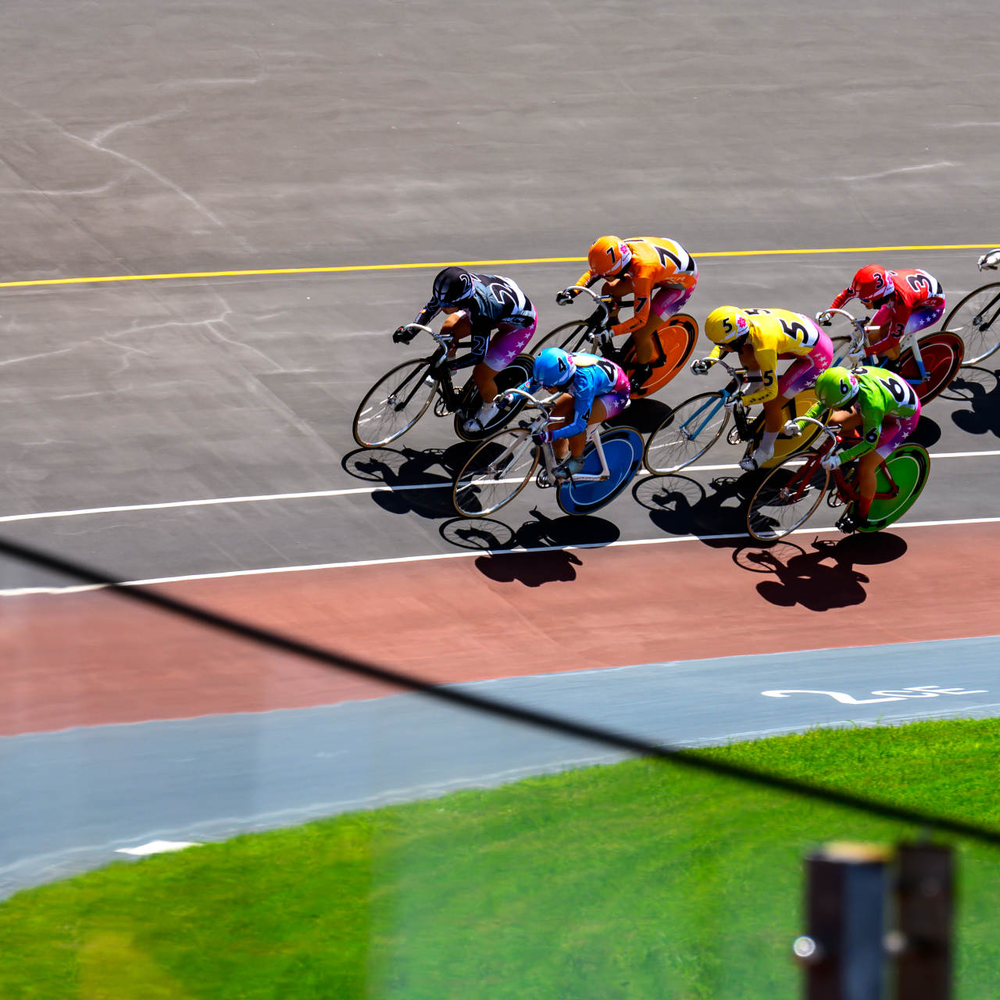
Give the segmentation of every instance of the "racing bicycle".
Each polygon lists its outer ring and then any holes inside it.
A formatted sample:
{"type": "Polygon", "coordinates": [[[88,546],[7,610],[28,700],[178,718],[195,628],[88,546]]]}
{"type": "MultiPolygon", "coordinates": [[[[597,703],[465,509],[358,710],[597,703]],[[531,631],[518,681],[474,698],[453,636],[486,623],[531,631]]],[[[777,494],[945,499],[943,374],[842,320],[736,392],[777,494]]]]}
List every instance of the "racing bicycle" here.
{"type": "Polygon", "coordinates": [[[534,476],[539,488],[555,488],[557,503],[564,513],[571,515],[589,514],[609,504],[629,485],[638,470],[642,456],[642,436],[635,428],[627,426],[604,428],[596,424],[588,428],[583,467],[579,473],[561,475],[551,442],[536,445],[531,438],[550,424],[550,412],[562,393],[538,401],[523,389],[512,389],[507,392],[519,395],[522,406],[537,411],[530,419],[522,418],[518,427],[501,430],[482,443],[473,453],[455,477],[452,493],[454,508],[463,517],[481,517],[497,511],[516,497],[534,476]]]}
{"type": "MultiPolygon", "coordinates": [[[[759,445],[764,427],[762,416],[751,418],[748,409],[739,399],[747,373],[746,369],[733,367],[721,359],[707,358],[708,363],[723,367],[730,374],[730,381],[721,389],[698,394],[678,404],[649,436],[644,449],[643,462],[646,469],[654,475],[669,475],[686,468],[708,451],[724,433],[732,418],[732,424],[726,440],[732,445],[747,442],[745,454],[750,455],[759,445]]],[[[787,455],[805,449],[816,435],[816,430],[807,427],[795,438],[778,438],[775,444],[775,457],[763,466],[770,467],[787,455]]],[[[782,420],[790,420],[803,415],[816,398],[800,393],[785,406],[782,420]]]]}
{"type": "MultiPolygon", "coordinates": [[[[965,346],[964,366],[971,366],[983,361],[995,353],[1000,345],[1000,281],[980,286],[962,298],[947,316],[943,324],[944,329],[961,337],[965,346]]],[[[1000,250],[995,250],[982,256],[978,265],[980,270],[995,269],[1000,265],[1000,250]]]]}
{"type": "MultiPolygon", "coordinates": [[[[634,370],[637,364],[633,336],[628,336],[620,348],[615,348],[610,328],[612,308],[632,307],[633,301],[621,301],[611,296],[601,296],[588,287],[573,285],[562,291],[584,293],[594,300],[595,308],[589,317],[571,321],[557,327],[532,346],[532,355],[536,357],[541,350],[550,347],[559,347],[570,352],[583,350],[600,353],[627,371],[634,370]]],[[[653,335],[658,356],[650,376],[641,386],[633,386],[631,398],[642,398],[653,394],[669,382],[681,369],[693,352],[699,333],[697,321],[690,315],[678,313],[667,318],[653,335]]]]}
{"type": "MultiPolygon", "coordinates": [[[[362,400],[356,412],[352,428],[355,441],[363,448],[381,447],[399,438],[417,422],[434,402],[434,414],[441,418],[453,412],[455,433],[464,441],[482,440],[513,419],[525,403],[517,399],[512,406],[500,406],[496,416],[480,431],[471,432],[464,429],[466,420],[481,408],[481,395],[472,378],[459,389],[453,379],[455,371],[475,364],[477,359],[470,355],[457,359],[447,358],[454,338],[418,324],[409,324],[407,328],[416,335],[425,331],[438,345],[432,353],[422,358],[406,361],[390,370],[375,383],[362,400]]],[[[531,378],[534,358],[527,354],[517,355],[496,377],[498,393],[524,383],[531,378]]]]}
{"type": "Polygon", "coordinates": [[[855,515],[857,501],[861,499],[857,488],[855,462],[831,471],[823,467],[822,459],[832,451],[842,439],[838,435],[840,428],[811,418],[798,418],[814,424],[824,439],[818,447],[806,455],[788,456],[765,477],[751,498],[747,512],[747,527],[751,536],[761,542],[771,542],[787,535],[803,524],[816,510],[825,496],[830,507],[846,506],[846,514],[854,521],[858,532],[875,532],[883,529],[900,518],[915,503],[926,483],[930,468],[930,458],[926,450],[918,444],[905,442],[894,450],[878,469],[876,493],[866,522],[858,525],[855,515]]]}

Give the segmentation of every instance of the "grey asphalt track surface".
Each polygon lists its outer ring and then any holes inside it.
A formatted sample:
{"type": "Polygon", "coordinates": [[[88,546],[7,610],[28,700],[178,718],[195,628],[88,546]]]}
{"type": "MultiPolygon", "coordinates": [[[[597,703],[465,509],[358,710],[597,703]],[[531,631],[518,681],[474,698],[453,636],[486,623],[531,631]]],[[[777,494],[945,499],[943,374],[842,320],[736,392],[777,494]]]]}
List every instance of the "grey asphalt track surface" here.
{"type": "MultiPolygon", "coordinates": [[[[996,245],[1000,73],[997,13],[983,4],[872,4],[602,3],[293,3],[277,8],[230,0],[209,5],[17,3],[0,13],[0,52],[5,70],[0,100],[0,279],[2,464],[1,533],[137,580],[455,551],[443,491],[404,489],[448,479],[458,455],[449,423],[429,416],[390,451],[358,456],[349,431],[354,408],[376,376],[417,349],[393,347],[388,331],[413,317],[427,296],[434,268],[30,285],[29,281],[225,271],[580,257],[600,233],[672,235],[696,255],[823,248],[824,253],[701,257],[701,280],[689,308],[700,321],[720,302],[818,311],[865,263],[924,267],[943,282],[951,301],[982,282],[972,248],[858,254],[856,247],[996,245]],[[26,519],[25,515],[195,500],[361,489],[387,484],[397,491],[26,519]]],[[[911,520],[996,517],[997,454],[1000,431],[1000,393],[993,359],[928,411],[916,436],[942,457],[911,520]]],[[[568,317],[552,298],[583,269],[576,261],[502,266],[538,304],[541,333],[568,317]]],[[[655,481],[646,480],[604,512],[602,538],[640,539],[660,536],[655,481]]],[[[0,590],[64,582],[16,563],[2,562],[0,590]]],[[[50,850],[110,843],[140,832],[99,825],[50,850]]],[[[725,738],[758,725],[735,716],[677,739],[725,738]]],[[[533,505],[554,516],[552,499],[531,494],[499,518],[515,532],[533,505]]],[[[707,385],[685,372],[659,395],[676,402],[707,385]]],[[[861,691],[892,683],[951,683],[939,674],[886,679],[851,680],[861,691]]],[[[199,818],[149,814],[138,828],[191,828],[199,818]]],[[[238,816],[254,823],[253,774],[246,772],[238,816]]],[[[562,542],[593,540],[594,523],[560,533],[562,542]]],[[[804,705],[797,726],[831,721],[804,705]]],[[[958,566],[942,594],[969,586],[958,566]]],[[[718,470],[690,477],[708,491],[718,470]]],[[[705,462],[733,463],[722,445],[705,462]]],[[[77,733],[56,742],[109,739],[77,733]]],[[[377,799],[379,789],[343,793],[377,799]]],[[[732,531],[732,514],[713,523],[732,531]]],[[[262,814],[284,806],[261,800],[262,814]]]]}

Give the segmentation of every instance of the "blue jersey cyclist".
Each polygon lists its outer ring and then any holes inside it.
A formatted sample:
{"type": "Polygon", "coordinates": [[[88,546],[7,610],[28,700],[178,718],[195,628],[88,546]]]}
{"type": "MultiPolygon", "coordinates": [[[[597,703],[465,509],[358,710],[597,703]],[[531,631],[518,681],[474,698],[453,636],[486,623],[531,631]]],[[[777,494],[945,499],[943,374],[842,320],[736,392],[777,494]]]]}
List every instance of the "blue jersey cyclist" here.
{"type": "Polygon", "coordinates": [[[543,387],[551,391],[563,389],[563,393],[552,409],[550,426],[534,437],[537,444],[553,441],[555,456],[560,463],[556,472],[564,477],[581,472],[588,428],[618,415],[628,404],[631,390],[629,378],[620,366],[604,358],[585,352],[569,353],[559,348],[546,348],[534,361],[533,377],[522,387],[532,393],[543,387]]]}
{"type": "MultiPolygon", "coordinates": [[[[830,367],[820,374],[814,386],[817,402],[806,412],[805,417],[818,418],[828,407],[833,409],[829,421],[845,430],[856,430],[860,435],[859,442],[822,458],[822,464],[829,469],[839,468],[842,463],[858,458],[858,491],[860,498],[854,511],[862,523],[867,520],[876,491],[878,467],[914,430],[919,420],[921,404],[912,386],[898,374],[875,367],[859,367],[851,370],[841,367],[830,367]]],[[[842,531],[849,532],[857,528],[846,512],[836,524],[842,531]]],[[[799,429],[794,420],[784,426],[787,433],[798,433],[799,429]]]]}
{"type": "MultiPolygon", "coordinates": [[[[473,273],[464,268],[453,266],[441,270],[435,278],[431,297],[413,322],[426,327],[440,311],[448,315],[439,331],[454,338],[449,356],[453,357],[459,341],[471,337],[471,353],[467,362],[474,365],[472,375],[482,400],[481,410],[466,421],[464,429],[469,432],[481,431],[498,414],[496,377],[527,345],[536,331],[537,317],[534,307],[515,282],[508,278],[495,275],[473,273]]],[[[417,334],[409,325],[398,327],[392,336],[395,342],[407,342],[417,334]]]]}

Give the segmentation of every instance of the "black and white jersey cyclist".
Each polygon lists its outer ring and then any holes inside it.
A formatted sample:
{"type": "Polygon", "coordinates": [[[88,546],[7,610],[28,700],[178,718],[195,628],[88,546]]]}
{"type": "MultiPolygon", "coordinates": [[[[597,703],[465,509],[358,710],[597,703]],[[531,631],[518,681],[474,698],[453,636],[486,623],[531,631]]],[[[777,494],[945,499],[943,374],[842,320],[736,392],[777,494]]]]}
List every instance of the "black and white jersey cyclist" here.
{"type": "MultiPolygon", "coordinates": [[[[466,432],[481,431],[499,410],[494,400],[497,394],[496,375],[524,350],[536,331],[537,317],[534,306],[514,281],[503,276],[474,273],[462,267],[452,266],[440,271],[435,277],[431,298],[412,322],[425,326],[440,312],[448,314],[440,330],[453,338],[450,356],[454,356],[459,341],[471,338],[470,362],[474,365],[472,375],[482,399],[482,408],[464,424],[466,432]]],[[[401,326],[392,334],[395,342],[407,342],[415,334],[406,326],[401,326]]]]}

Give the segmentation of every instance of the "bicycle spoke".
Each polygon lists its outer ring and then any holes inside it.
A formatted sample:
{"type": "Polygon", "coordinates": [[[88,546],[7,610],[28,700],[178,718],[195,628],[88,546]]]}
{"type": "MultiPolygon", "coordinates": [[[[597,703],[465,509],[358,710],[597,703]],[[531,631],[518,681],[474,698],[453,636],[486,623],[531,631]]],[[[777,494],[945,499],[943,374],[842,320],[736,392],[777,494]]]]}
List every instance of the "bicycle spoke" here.
{"type": "Polygon", "coordinates": [[[748,510],[747,523],[751,536],[762,541],[770,541],[783,537],[805,522],[820,503],[828,485],[829,474],[813,456],[804,461],[800,458],[790,457],[770,472],[754,494],[748,510]]]}
{"type": "Polygon", "coordinates": [[[691,398],[678,405],[647,441],[644,456],[645,466],[654,474],[667,474],[679,471],[694,462],[712,446],[722,433],[727,419],[727,411],[721,404],[719,393],[706,393],[691,398]]]}
{"type": "Polygon", "coordinates": [[[538,461],[538,454],[527,433],[522,430],[505,430],[496,434],[481,445],[470,457],[456,478],[453,490],[453,502],[458,513],[468,517],[483,516],[499,509],[515,497],[529,481],[538,461]]]}
{"type": "Polygon", "coordinates": [[[425,360],[415,360],[396,367],[381,378],[364,397],[355,415],[353,429],[355,440],[363,447],[380,447],[398,438],[415,424],[427,409],[435,392],[437,382],[428,376],[429,367],[425,360]]]}

